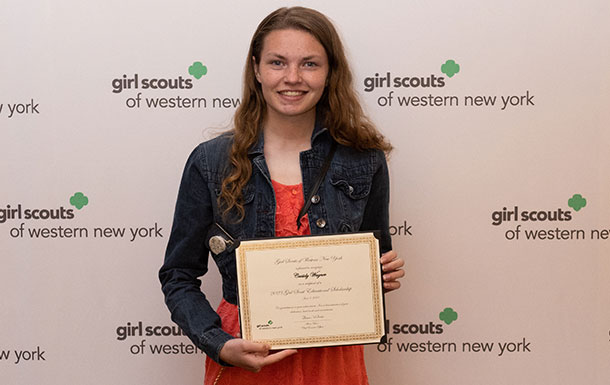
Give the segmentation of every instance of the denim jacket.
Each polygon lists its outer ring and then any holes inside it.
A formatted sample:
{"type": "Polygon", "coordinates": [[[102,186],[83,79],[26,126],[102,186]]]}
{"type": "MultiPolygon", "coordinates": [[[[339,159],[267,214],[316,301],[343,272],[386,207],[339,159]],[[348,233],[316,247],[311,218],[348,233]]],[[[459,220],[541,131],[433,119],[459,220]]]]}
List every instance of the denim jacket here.
{"type": "MultiPolygon", "coordinates": [[[[220,363],[219,353],[225,342],[235,337],[221,330],[221,320],[201,291],[199,278],[208,271],[210,229],[215,221],[237,240],[273,237],[275,229],[275,198],[268,169],[264,159],[262,133],[257,143],[248,151],[252,166],[252,175],[243,192],[245,216],[242,222],[224,221],[217,202],[228,161],[227,155],[232,142],[232,135],[225,134],[197,146],[187,160],[178,194],[173,223],[164,262],[159,275],[166,302],[172,317],[190,339],[212,359],[220,363]]],[[[359,151],[339,144],[328,172],[307,212],[312,235],[371,230],[381,231],[380,246],[383,253],[391,249],[389,230],[389,179],[384,153],[378,150],[359,151]]],[[[332,139],[327,129],[317,124],[312,135],[312,148],[300,153],[304,197],[308,196],[329,151],[332,139]]],[[[237,304],[237,286],[235,252],[228,250],[213,256],[222,277],[222,296],[228,303],[237,304]]]]}

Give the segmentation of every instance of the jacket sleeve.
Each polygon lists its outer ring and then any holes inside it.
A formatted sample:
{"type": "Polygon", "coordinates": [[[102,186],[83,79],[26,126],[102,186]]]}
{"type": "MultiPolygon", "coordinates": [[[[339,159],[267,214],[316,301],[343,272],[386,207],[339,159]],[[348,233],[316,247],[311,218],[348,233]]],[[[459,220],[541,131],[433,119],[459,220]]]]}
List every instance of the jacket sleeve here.
{"type": "Polygon", "coordinates": [[[222,330],[220,317],[213,309],[200,288],[201,282],[199,278],[207,272],[209,251],[204,241],[207,229],[213,222],[213,202],[206,181],[206,162],[205,147],[201,144],[191,154],[186,164],[179,189],[172,228],[166,251],[164,263],[159,272],[159,276],[166,303],[171,313],[171,318],[197,346],[216,362],[220,362],[219,353],[225,342],[234,338],[222,330]]]}
{"type": "Polygon", "coordinates": [[[388,168],[384,153],[379,150],[376,153],[379,161],[377,169],[373,177],[370,193],[364,211],[362,225],[360,230],[380,230],[381,234],[380,241],[380,246],[382,253],[392,250],[391,237],[389,231],[389,177],[388,168]]]}

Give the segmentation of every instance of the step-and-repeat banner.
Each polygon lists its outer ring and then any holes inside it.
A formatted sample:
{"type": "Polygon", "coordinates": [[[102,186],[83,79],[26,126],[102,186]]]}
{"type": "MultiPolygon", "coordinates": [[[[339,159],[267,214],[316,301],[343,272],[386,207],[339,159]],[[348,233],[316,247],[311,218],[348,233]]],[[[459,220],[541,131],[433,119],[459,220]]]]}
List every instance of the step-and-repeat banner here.
{"type": "MultiPolygon", "coordinates": [[[[610,373],[610,99],[610,3],[600,0],[543,2],[539,1],[301,1],[325,13],[338,25],[353,66],[356,87],[368,113],[396,148],[391,157],[391,230],[396,251],[405,258],[407,274],[401,290],[387,295],[388,343],[365,347],[371,384],[520,384],[607,384],[610,373]]],[[[1,384],[201,384],[205,357],[170,320],[157,277],[168,237],[179,180],[186,157],[197,144],[231,127],[231,117],[240,101],[242,71],[249,41],[258,22],[274,9],[297,2],[148,1],[2,0],[0,18],[0,256],[0,380],[1,384]]],[[[213,269],[202,285],[216,305],[220,298],[219,274],[213,269]]]]}

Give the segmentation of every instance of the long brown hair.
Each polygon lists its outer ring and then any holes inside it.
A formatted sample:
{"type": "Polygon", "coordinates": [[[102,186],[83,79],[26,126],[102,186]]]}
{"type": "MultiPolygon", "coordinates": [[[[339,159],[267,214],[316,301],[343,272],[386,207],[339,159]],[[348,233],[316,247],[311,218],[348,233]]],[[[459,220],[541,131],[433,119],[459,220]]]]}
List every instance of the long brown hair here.
{"type": "Polygon", "coordinates": [[[252,38],[245,65],[242,101],[234,114],[233,142],[229,156],[231,168],[229,174],[224,178],[220,195],[217,199],[225,215],[233,208],[237,209],[241,221],[244,215],[242,191],[252,174],[252,166],[248,156],[248,149],[257,142],[266,109],[266,105],[260,85],[256,80],[253,59],[259,65],[265,37],[274,30],[293,29],[308,32],[318,40],[325,49],[328,59],[329,67],[328,84],[316,107],[317,113],[324,119],[323,123],[335,141],[343,145],[361,150],[370,149],[380,149],[388,154],[393,148],[369,119],[365,116],[353,86],[353,77],[345,55],[343,45],[336,30],[328,18],[318,11],[303,7],[279,8],[267,16],[258,26],[252,38]]]}

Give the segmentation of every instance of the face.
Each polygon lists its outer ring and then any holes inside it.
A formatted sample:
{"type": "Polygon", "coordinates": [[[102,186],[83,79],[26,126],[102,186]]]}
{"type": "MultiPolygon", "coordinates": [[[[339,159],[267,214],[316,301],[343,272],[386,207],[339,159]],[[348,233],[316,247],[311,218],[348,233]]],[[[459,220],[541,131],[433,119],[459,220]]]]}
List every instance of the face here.
{"type": "Polygon", "coordinates": [[[329,69],[327,56],[323,47],[315,37],[304,31],[289,29],[271,31],[264,40],[259,64],[253,63],[256,77],[261,86],[264,98],[267,104],[267,120],[278,118],[301,117],[305,114],[311,114],[315,117],[315,106],[320,99],[325,89],[329,69]]]}

